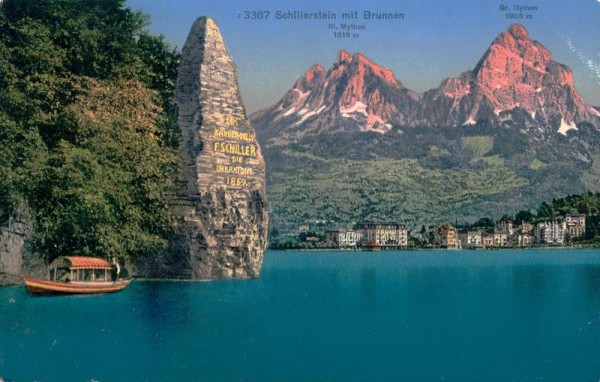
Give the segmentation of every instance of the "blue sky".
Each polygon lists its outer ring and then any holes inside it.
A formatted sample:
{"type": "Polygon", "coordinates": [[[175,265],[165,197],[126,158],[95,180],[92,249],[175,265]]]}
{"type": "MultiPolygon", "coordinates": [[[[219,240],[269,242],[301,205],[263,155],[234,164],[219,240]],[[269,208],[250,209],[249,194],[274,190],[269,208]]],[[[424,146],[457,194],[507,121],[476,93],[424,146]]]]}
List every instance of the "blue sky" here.
{"type": "Polygon", "coordinates": [[[252,112],[275,103],[310,66],[319,62],[327,69],[335,60],[339,50],[344,49],[351,53],[360,52],[379,64],[390,68],[398,79],[408,88],[420,92],[437,87],[444,78],[458,75],[463,71],[472,69],[496,36],[517,21],[529,30],[531,38],[539,41],[553,53],[553,59],[573,69],[575,85],[587,103],[600,105],[600,0],[543,1],[533,0],[526,2],[471,0],[434,1],[430,0],[376,1],[337,0],[333,1],[266,0],[256,1],[232,0],[127,0],[127,4],[133,9],[142,11],[151,17],[150,32],[163,35],[174,46],[182,47],[193,22],[198,16],[210,16],[216,20],[224,36],[229,52],[237,64],[241,91],[248,112],[252,112]],[[278,11],[330,12],[336,14],[337,20],[284,20],[275,18],[278,11]],[[351,31],[351,38],[334,36],[334,30],[329,29],[330,22],[336,24],[339,33],[341,23],[353,23],[366,29],[351,31]],[[403,14],[404,20],[364,20],[364,11],[403,14]],[[245,19],[246,11],[270,11],[267,19],[245,19]],[[357,11],[359,18],[355,20],[341,20],[342,13],[357,11]],[[531,8],[519,11],[512,8],[517,5],[526,5],[531,8]],[[507,14],[515,16],[522,19],[507,18],[507,14]]]}

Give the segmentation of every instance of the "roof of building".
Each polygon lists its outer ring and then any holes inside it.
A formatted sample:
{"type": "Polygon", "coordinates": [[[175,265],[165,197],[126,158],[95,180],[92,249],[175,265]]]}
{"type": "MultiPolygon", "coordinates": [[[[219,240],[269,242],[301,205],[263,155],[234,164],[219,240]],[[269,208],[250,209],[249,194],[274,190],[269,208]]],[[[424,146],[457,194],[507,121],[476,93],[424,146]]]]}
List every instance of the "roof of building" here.
{"type": "Polygon", "coordinates": [[[381,223],[364,222],[360,222],[355,225],[355,229],[375,228],[376,229],[397,229],[404,228],[404,225],[395,222],[381,223]]]}

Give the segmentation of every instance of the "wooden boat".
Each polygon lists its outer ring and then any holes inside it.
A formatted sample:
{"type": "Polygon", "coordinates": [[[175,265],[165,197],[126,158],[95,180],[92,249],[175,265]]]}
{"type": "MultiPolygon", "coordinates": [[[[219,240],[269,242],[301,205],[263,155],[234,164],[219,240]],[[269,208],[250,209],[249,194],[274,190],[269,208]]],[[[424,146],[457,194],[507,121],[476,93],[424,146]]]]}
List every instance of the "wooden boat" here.
{"type": "Polygon", "coordinates": [[[25,285],[31,294],[100,294],[117,292],[122,290],[130,284],[131,280],[118,279],[120,268],[116,262],[112,265],[107,261],[101,258],[68,256],[57,258],[50,266],[50,279],[46,280],[44,279],[24,278],[25,285]]]}

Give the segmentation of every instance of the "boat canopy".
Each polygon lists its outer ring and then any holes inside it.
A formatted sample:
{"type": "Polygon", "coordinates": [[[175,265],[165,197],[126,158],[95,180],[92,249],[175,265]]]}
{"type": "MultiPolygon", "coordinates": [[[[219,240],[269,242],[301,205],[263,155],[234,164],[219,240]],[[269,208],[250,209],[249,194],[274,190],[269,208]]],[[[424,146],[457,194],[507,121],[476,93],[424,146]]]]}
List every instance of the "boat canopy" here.
{"type": "Polygon", "coordinates": [[[83,257],[67,256],[65,257],[60,257],[54,260],[51,265],[51,268],[67,268],[73,270],[86,269],[111,270],[111,264],[107,260],[98,258],[90,257],[83,257]]]}

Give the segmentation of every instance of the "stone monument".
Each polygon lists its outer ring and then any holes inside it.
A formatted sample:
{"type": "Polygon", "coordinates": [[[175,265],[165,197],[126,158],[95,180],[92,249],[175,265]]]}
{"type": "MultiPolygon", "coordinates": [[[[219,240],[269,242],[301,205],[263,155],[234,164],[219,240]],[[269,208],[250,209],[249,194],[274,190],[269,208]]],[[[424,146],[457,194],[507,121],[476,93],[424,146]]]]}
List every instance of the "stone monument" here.
{"type": "Polygon", "coordinates": [[[171,209],[177,223],[177,233],[169,261],[178,264],[166,271],[171,276],[194,279],[251,278],[259,276],[268,233],[268,213],[265,186],[265,164],[253,127],[247,117],[238,87],[237,69],[227,51],[220,30],[213,19],[201,16],[194,23],[182,51],[175,92],[175,100],[178,106],[179,148],[181,166],[178,195],[171,209]]]}

